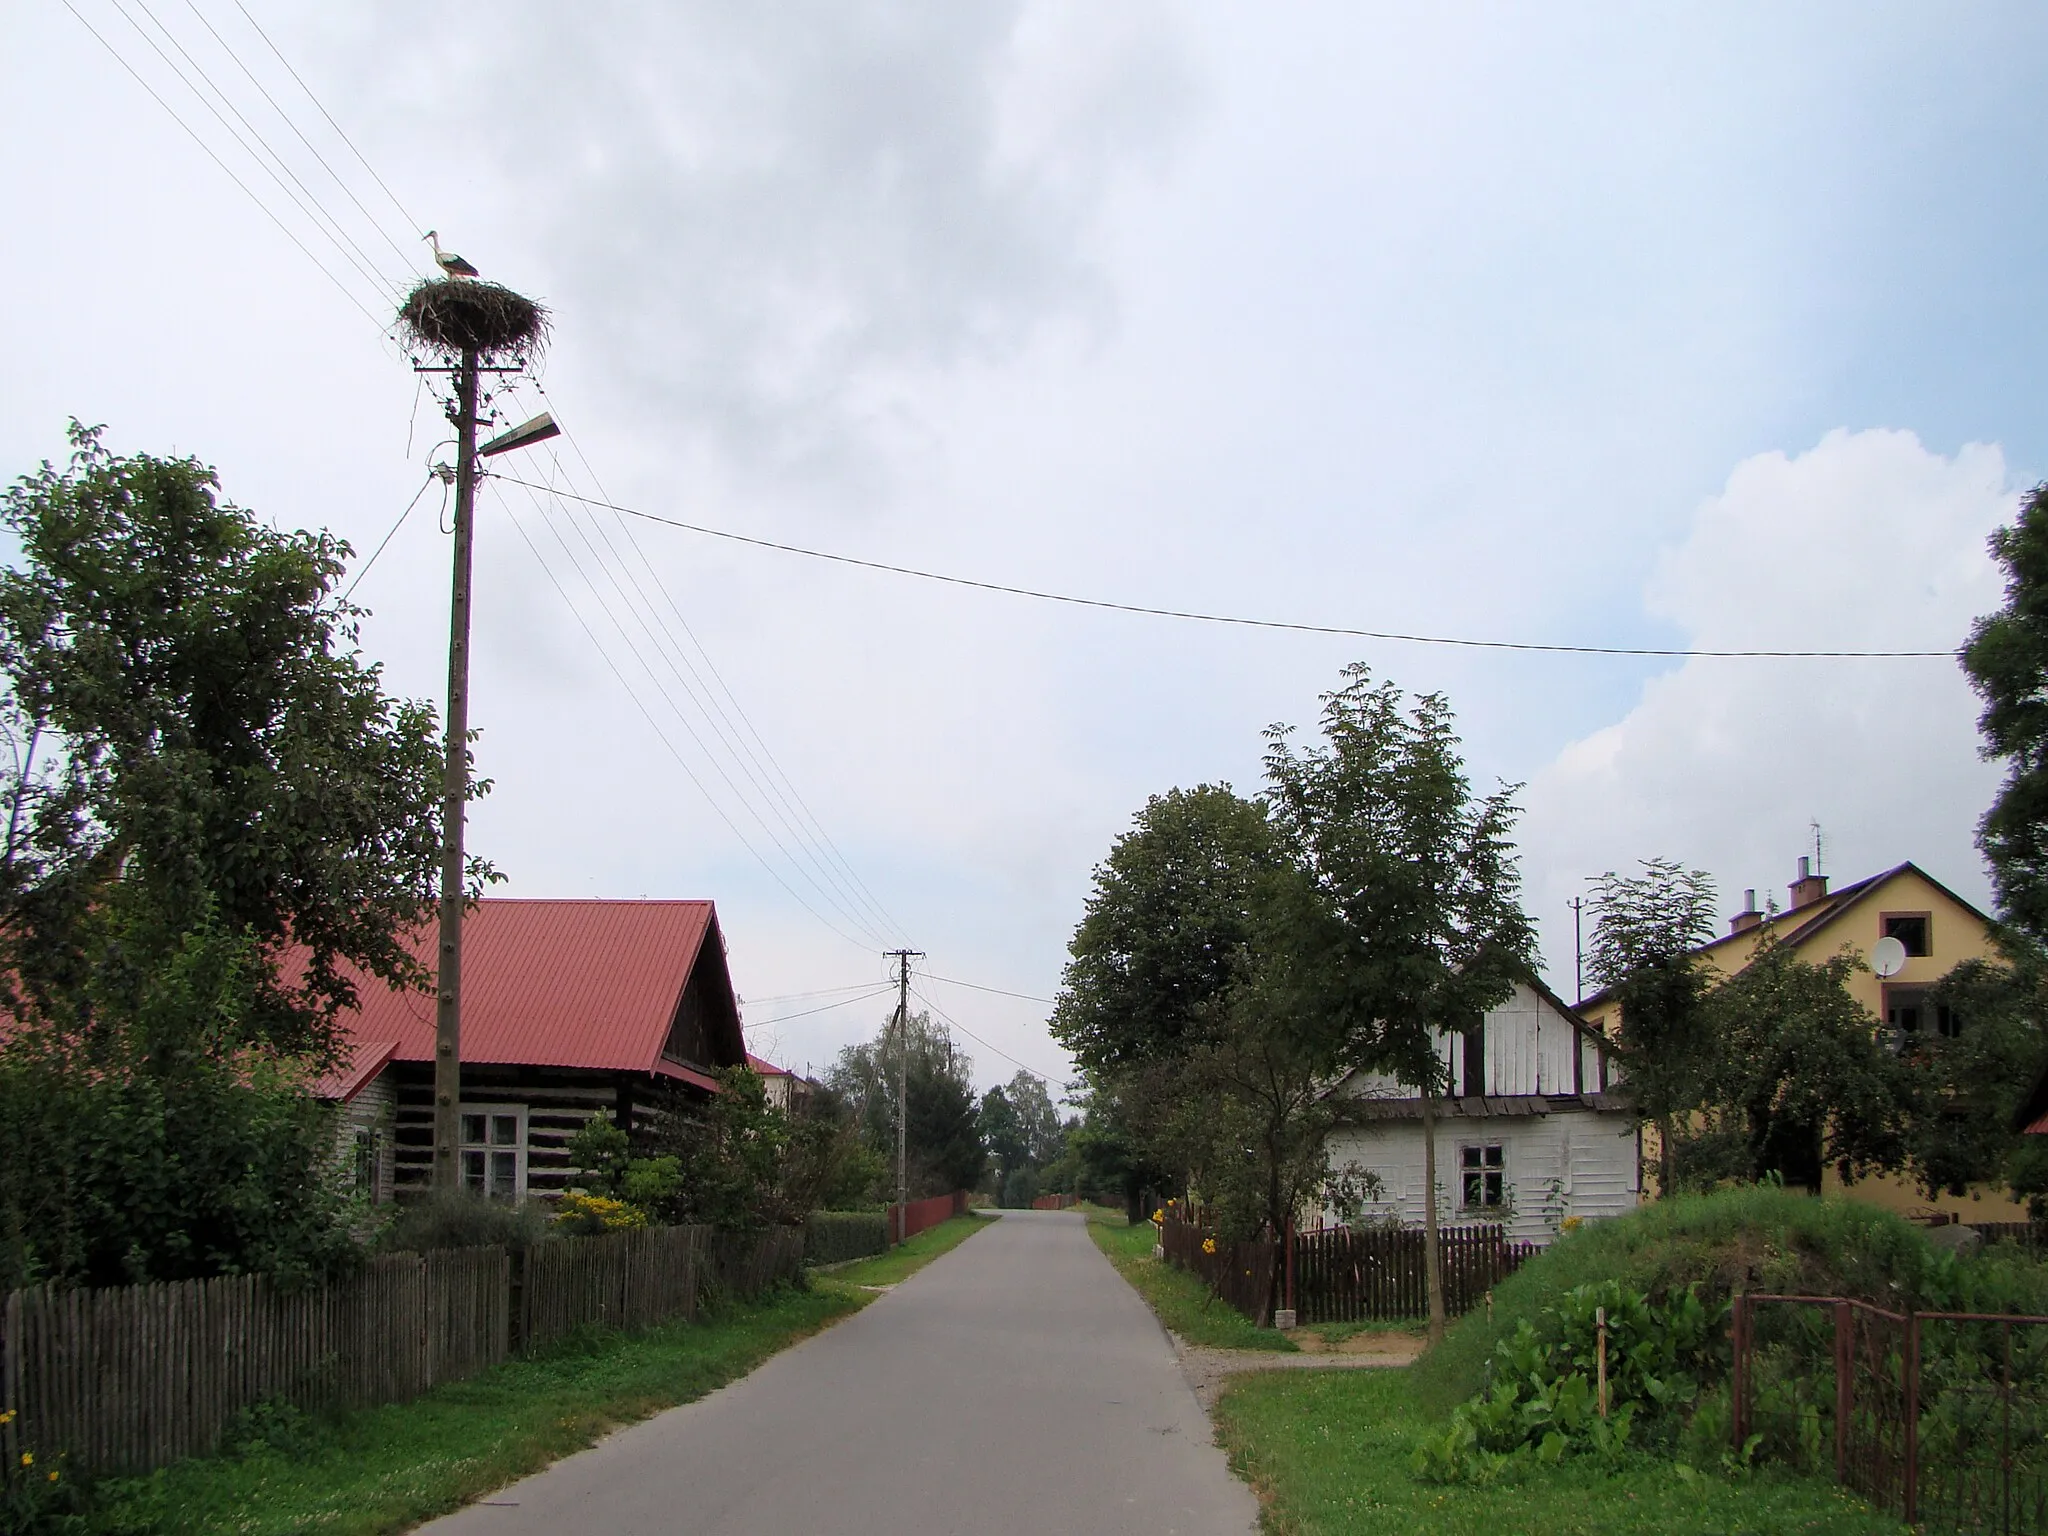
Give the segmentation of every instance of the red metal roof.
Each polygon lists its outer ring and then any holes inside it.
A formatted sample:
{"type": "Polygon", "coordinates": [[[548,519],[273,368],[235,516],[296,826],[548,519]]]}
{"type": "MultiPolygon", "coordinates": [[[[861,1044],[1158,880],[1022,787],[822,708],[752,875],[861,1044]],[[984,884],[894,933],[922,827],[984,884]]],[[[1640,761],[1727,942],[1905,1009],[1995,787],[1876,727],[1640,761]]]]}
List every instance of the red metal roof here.
{"type": "Polygon", "coordinates": [[[780,1067],[748,1051],[746,1058],[747,1066],[758,1075],[765,1077],[781,1075],[794,1075],[789,1069],[780,1067]]]}
{"type": "Polygon", "coordinates": [[[345,1103],[351,1102],[394,1056],[399,1042],[387,1040],[370,1040],[353,1036],[344,1046],[335,1066],[313,1083],[313,1094],[320,1099],[345,1103]]]}
{"type": "MultiPolygon", "coordinates": [[[[553,900],[485,898],[464,919],[461,1057],[464,1062],[652,1072],[698,1078],[660,1057],[686,983],[710,935],[706,981],[715,980],[737,1037],[737,1019],[711,901],[553,900]]],[[[359,1012],[348,1018],[347,1031],[354,1042],[395,1041],[394,1060],[432,1061],[435,1005],[431,994],[395,991],[375,979],[361,979],[359,1012]]],[[[434,967],[437,930],[431,923],[412,937],[409,945],[424,965],[434,967]]]]}

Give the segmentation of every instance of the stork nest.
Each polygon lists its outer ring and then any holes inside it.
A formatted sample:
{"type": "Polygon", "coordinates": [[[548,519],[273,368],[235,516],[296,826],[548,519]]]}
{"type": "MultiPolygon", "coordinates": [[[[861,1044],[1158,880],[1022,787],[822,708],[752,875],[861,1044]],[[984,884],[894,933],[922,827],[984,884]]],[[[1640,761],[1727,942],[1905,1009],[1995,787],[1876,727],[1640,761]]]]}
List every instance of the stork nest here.
{"type": "Polygon", "coordinates": [[[541,305],[501,285],[471,278],[422,279],[412,290],[397,314],[401,330],[420,344],[453,357],[471,350],[486,356],[517,352],[530,354],[545,344],[549,328],[548,312],[541,305]]]}

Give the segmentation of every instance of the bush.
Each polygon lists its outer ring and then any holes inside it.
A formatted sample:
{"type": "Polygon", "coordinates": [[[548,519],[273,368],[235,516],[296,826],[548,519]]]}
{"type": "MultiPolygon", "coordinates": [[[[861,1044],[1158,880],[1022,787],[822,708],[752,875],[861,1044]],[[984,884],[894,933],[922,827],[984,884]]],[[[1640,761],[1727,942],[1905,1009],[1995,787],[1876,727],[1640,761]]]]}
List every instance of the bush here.
{"type": "Polygon", "coordinates": [[[1494,1290],[1493,1316],[1476,1311],[1459,1320],[1413,1370],[1417,1400],[1426,1411],[1442,1416],[1486,1387],[1489,1358],[1524,1320],[1541,1329],[1544,1314],[1577,1287],[1612,1280],[1660,1305],[1695,1284],[1702,1304],[1717,1310],[1737,1289],[1795,1294],[1835,1294],[1859,1297],[1890,1307],[1947,1305],[1957,1296],[1985,1297],[2024,1286],[2010,1266],[1996,1275],[1980,1263],[1962,1265],[1933,1249],[1920,1231],[1893,1213],[1854,1200],[1818,1197],[1774,1187],[1755,1187],[1663,1200],[1563,1237],[1494,1290]]]}
{"type": "Polygon", "coordinates": [[[1004,1208],[1017,1209],[1029,1209],[1039,1194],[1041,1186],[1038,1174],[1028,1167],[1020,1167],[1012,1170],[1003,1182],[999,1202],[1004,1208]]]}
{"type": "Polygon", "coordinates": [[[887,1215],[880,1212],[840,1212],[818,1211],[810,1214],[804,1225],[804,1262],[810,1265],[830,1264],[886,1252],[889,1243],[887,1215]]]}
{"type": "Polygon", "coordinates": [[[646,1209],[627,1201],[572,1190],[561,1198],[556,1209],[553,1225],[557,1230],[573,1236],[593,1236],[612,1232],[644,1228],[650,1224],[646,1209]]]}
{"type": "Polygon", "coordinates": [[[549,1220],[542,1206],[531,1201],[515,1206],[466,1191],[454,1194],[434,1193],[406,1202],[380,1236],[376,1246],[385,1252],[421,1252],[442,1249],[494,1246],[517,1249],[541,1241],[549,1235],[549,1220]]]}

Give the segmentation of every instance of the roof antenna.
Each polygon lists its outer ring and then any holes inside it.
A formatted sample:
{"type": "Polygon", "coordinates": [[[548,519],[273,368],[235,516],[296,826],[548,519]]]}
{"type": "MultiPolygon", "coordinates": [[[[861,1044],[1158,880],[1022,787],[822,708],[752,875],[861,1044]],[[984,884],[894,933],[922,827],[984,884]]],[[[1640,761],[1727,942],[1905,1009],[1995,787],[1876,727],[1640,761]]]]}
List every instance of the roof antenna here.
{"type": "Polygon", "coordinates": [[[1813,871],[1816,876],[1824,873],[1823,857],[1824,845],[1823,828],[1816,817],[1810,820],[1813,843],[1813,871]]]}

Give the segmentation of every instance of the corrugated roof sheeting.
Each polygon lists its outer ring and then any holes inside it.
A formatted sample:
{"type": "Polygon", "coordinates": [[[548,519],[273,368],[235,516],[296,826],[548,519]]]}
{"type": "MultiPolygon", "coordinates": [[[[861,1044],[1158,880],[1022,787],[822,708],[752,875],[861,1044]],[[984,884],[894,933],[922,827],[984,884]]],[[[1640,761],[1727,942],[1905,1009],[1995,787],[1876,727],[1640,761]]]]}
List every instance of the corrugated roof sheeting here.
{"type": "MultiPolygon", "coordinates": [[[[508,1064],[653,1072],[685,984],[715,915],[710,901],[535,900],[486,898],[466,916],[464,927],[461,1055],[465,1064],[508,1064]]],[[[356,1040],[397,1040],[400,1060],[427,1061],[433,1058],[435,1009],[432,994],[394,991],[375,980],[359,982],[361,1007],[348,1029],[356,1040]]],[[[411,942],[415,955],[432,971],[438,932],[431,924],[411,942]]]]}

